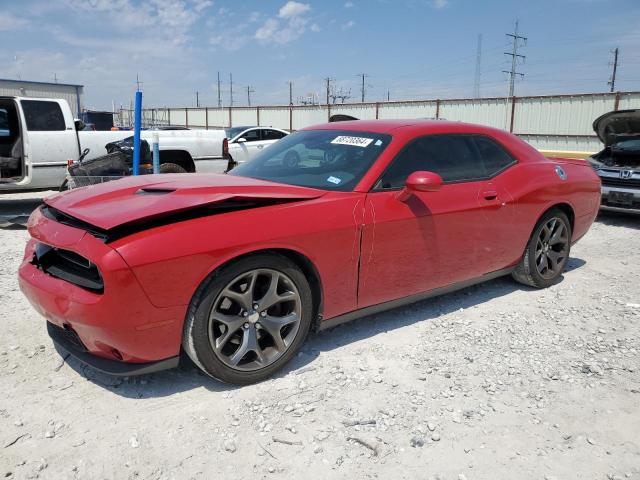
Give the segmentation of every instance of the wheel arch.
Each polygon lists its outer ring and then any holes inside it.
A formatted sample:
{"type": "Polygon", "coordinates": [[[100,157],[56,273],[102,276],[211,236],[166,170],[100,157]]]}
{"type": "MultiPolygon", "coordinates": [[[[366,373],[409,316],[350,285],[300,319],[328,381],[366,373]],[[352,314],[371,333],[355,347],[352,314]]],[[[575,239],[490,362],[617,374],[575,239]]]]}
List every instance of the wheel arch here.
{"type": "Polygon", "coordinates": [[[169,150],[160,150],[160,164],[169,163],[173,163],[178,165],[184,168],[187,172],[191,173],[195,172],[195,164],[191,155],[188,151],[177,149],[173,149],[169,150]]]}
{"type": "Polygon", "coordinates": [[[285,257],[296,265],[303,273],[309,283],[312,295],[314,318],[314,322],[312,325],[312,330],[316,330],[318,326],[323,307],[323,289],[320,275],[314,263],[305,255],[297,250],[281,247],[272,247],[248,251],[227,259],[212,270],[205,279],[219,270],[224,268],[231,263],[250,257],[262,254],[274,254],[285,257]]]}
{"type": "MultiPolygon", "coordinates": [[[[572,232],[573,233],[575,225],[575,212],[573,207],[569,203],[565,202],[558,202],[549,206],[543,211],[541,213],[534,224],[534,228],[543,216],[553,209],[558,209],[567,215],[569,220],[572,232]]],[[[533,235],[533,229],[532,232],[533,235]]]]}

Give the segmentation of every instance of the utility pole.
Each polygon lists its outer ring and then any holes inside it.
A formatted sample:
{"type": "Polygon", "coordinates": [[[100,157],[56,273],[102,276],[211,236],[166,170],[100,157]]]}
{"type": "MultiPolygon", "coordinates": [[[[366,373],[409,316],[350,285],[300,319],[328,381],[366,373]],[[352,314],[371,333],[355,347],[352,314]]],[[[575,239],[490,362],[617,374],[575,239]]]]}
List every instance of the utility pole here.
{"type": "Polygon", "coordinates": [[[362,78],[361,89],[361,102],[364,103],[365,101],[365,78],[369,76],[369,75],[365,73],[355,75],[362,78]]]}
{"type": "Polygon", "coordinates": [[[518,49],[526,44],[527,38],[519,35],[518,30],[519,23],[516,19],[514,33],[512,34],[507,34],[505,35],[512,38],[512,52],[504,52],[504,54],[511,57],[511,70],[502,72],[509,75],[509,97],[514,97],[514,88],[516,76],[524,77],[524,74],[516,71],[516,69],[518,62],[518,57],[524,61],[526,57],[522,55],[518,54],[518,49]]]}
{"type": "Polygon", "coordinates": [[[196,93],[196,107],[199,107],[200,106],[199,101],[199,93],[198,91],[194,92],[196,93]]]}
{"type": "Polygon", "coordinates": [[[137,73],[136,78],[137,90],[140,91],[141,89],[141,85],[144,83],[140,81],[139,78],[138,74],[137,73]]]}
{"type": "Polygon", "coordinates": [[[217,75],[217,88],[218,104],[218,108],[221,108],[222,106],[221,93],[221,88],[220,73],[218,70],[217,75]]]}
{"type": "Polygon", "coordinates": [[[614,92],[615,90],[616,75],[617,71],[618,63],[619,49],[617,46],[614,51],[612,53],[614,54],[614,58],[612,66],[613,66],[612,74],[610,80],[608,81],[608,85],[610,85],[610,92],[614,92]]]}
{"type": "Polygon", "coordinates": [[[54,83],[58,83],[57,75],[54,71],[54,83]]]}
{"type": "Polygon", "coordinates": [[[232,107],[233,107],[233,86],[232,73],[229,74],[230,82],[230,101],[229,106],[232,107]]]}
{"type": "Polygon", "coordinates": [[[293,85],[291,81],[288,82],[289,88],[289,105],[292,106],[293,104],[293,94],[292,85],[293,85]]]}
{"type": "Polygon", "coordinates": [[[326,85],[326,104],[329,105],[331,85],[331,83],[334,79],[330,77],[326,77],[325,79],[326,85]]]}
{"type": "Polygon", "coordinates": [[[251,93],[255,92],[255,91],[251,86],[247,86],[246,88],[247,94],[247,102],[248,106],[251,106],[251,93]]]}
{"type": "Polygon", "coordinates": [[[391,101],[390,100],[390,92],[388,89],[387,94],[387,102],[391,101]]]}
{"type": "Polygon", "coordinates": [[[482,34],[478,35],[477,43],[476,66],[475,70],[474,83],[474,98],[480,98],[480,92],[481,70],[481,64],[482,42],[482,34]]]}

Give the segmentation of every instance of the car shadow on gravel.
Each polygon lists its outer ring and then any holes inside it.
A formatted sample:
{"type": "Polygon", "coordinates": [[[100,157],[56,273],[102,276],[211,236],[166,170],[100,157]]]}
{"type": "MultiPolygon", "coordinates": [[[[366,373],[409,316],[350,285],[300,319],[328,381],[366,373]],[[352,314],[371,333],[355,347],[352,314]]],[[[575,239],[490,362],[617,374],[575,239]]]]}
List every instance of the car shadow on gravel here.
{"type": "Polygon", "coordinates": [[[640,215],[621,212],[600,211],[596,219],[597,222],[610,226],[623,227],[636,229],[640,229],[640,215]]]}
{"type": "MultiPolygon", "coordinates": [[[[443,315],[462,309],[467,309],[486,302],[512,293],[517,290],[534,291],[535,289],[524,286],[506,276],[466,288],[456,292],[428,299],[380,313],[364,317],[310,336],[294,359],[271,379],[277,379],[315,369],[313,362],[319,355],[377,335],[420,322],[428,322],[443,315]]],[[[179,367],[175,369],[136,377],[117,377],[99,372],[83,364],[70,356],[62,349],[58,349],[59,354],[78,375],[93,383],[102,387],[119,396],[136,399],[163,397],[199,388],[204,388],[212,392],[229,392],[243,387],[219,382],[202,373],[189,359],[184,358],[179,367]]],[[[579,258],[571,257],[567,265],[566,272],[581,268],[586,262],[579,258]]]]}

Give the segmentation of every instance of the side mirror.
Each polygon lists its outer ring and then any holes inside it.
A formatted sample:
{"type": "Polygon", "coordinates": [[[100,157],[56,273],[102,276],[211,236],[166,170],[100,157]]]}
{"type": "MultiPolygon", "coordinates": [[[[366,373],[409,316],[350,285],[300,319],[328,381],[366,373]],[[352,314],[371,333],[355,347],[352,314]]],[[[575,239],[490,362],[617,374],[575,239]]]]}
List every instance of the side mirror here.
{"type": "Polygon", "coordinates": [[[83,131],[86,126],[86,125],[82,120],[78,119],[74,119],[74,124],[76,131],[83,131]]]}
{"type": "Polygon", "coordinates": [[[439,190],[443,183],[442,177],[437,173],[426,171],[416,171],[409,175],[405,183],[405,187],[399,192],[396,198],[400,201],[405,201],[413,194],[417,192],[433,192],[439,190]]]}
{"type": "Polygon", "coordinates": [[[245,143],[247,142],[246,138],[242,137],[237,140],[236,139],[236,143],[245,143]]]}

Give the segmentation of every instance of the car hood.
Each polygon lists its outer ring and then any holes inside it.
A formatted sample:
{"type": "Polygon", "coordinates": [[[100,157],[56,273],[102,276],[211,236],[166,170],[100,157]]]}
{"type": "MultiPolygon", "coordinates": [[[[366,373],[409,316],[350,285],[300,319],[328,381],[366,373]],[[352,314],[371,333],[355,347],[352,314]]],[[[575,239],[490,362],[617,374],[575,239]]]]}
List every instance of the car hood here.
{"type": "Polygon", "coordinates": [[[635,135],[640,134],[640,109],[636,110],[622,110],[609,112],[597,118],[593,123],[593,128],[599,138],[607,147],[616,143],[618,136],[629,135],[635,135]]]}
{"type": "Polygon", "coordinates": [[[129,177],[93,186],[73,190],[47,198],[45,204],[69,216],[101,229],[106,230],[143,220],[148,220],[185,213],[200,209],[212,208],[210,214],[235,208],[240,209],[291,201],[313,199],[324,195],[326,191],[270,182],[244,177],[219,174],[163,174],[129,177]]]}

